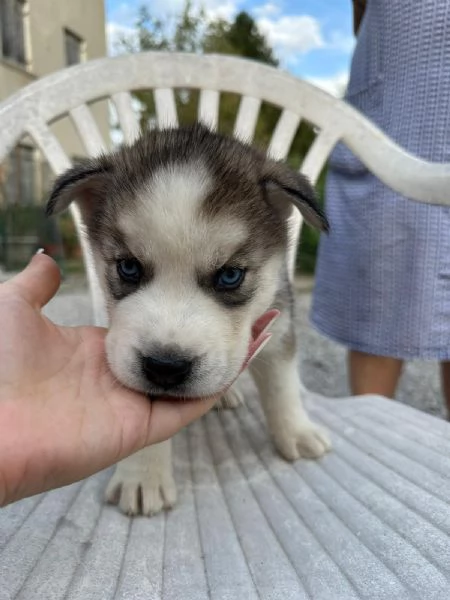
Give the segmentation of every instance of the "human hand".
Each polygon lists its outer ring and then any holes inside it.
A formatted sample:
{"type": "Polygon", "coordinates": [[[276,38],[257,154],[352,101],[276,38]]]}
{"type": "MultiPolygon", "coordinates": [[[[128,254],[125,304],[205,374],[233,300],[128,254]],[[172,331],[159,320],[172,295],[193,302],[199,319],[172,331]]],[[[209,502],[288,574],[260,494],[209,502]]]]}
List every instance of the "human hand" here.
{"type": "Polygon", "coordinates": [[[46,255],[36,255],[25,270],[9,281],[0,285],[0,506],[24,497],[79,480],[115,463],[145,446],[163,441],[209,410],[218,398],[194,399],[181,402],[168,399],[151,401],[142,395],[122,387],[110,371],[106,359],[104,344],[106,330],[94,327],[63,327],[55,325],[41,313],[41,309],[56,293],[60,284],[60,274],[56,263],[46,255]]]}

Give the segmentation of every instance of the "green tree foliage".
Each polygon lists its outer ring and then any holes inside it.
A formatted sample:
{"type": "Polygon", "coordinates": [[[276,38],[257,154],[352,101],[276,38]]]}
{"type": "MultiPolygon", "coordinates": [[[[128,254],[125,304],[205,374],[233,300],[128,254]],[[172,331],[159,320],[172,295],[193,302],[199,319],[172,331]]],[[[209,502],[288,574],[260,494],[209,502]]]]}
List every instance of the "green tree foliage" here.
{"type": "MultiPolygon", "coordinates": [[[[239,12],[230,23],[222,18],[207,22],[203,8],[195,8],[191,0],[187,0],[180,14],[154,20],[147,7],[143,6],[139,9],[134,36],[121,39],[120,48],[129,52],[155,50],[200,53],[219,53],[240,56],[265,63],[272,66],[278,66],[279,62],[263,34],[259,30],[253,18],[246,12],[239,12]]],[[[254,143],[266,149],[280,114],[280,108],[263,102],[257,123],[254,143]]],[[[288,160],[294,168],[298,168],[315,136],[313,128],[303,121],[293,141],[288,160]]],[[[193,122],[197,116],[199,93],[195,90],[179,89],[175,95],[180,124],[193,122]]],[[[232,133],[240,99],[236,94],[223,93],[220,100],[219,121],[219,130],[227,134],[232,133]]],[[[299,264],[301,270],[309,272],[313,271],[319,234],[308,228],[304,228],[300,245],[301,250],[299,264]]],[[[138,91],[134,93],[141,105],[141,126],[155,120],[155,107],[151,91],[138,91]]],[[[323,191],[323,176],[319,183],[319,192],[323,191]]]]}
{"type": "MultiPolygon", "coordinates": [[[[277,66],[278,62],[266,39],[259,31],[253,18],[245,12],[239,12],[231,23],[221,19],[206,22],[203,9],[194,7],[191,0],[187,0],[181,12],[174,16],[169,16],[164,19],[154,19],[146,6],[140,7],[136,24],[136,35],[121,40],[121,47],[127,51],[144,51],[153,50],[204,53],[221,53],[240,56],[277,66]]],[[[196,118],[198,102],[198,92],[190,90],[177,90],[176,99],[180,123],[192,122],[196,118]]],[[[280,112],[276,107],[263,105],[255,134],[255,142],[263,145],[267,144],[280,112]]],[[[231,133],[240,99],[234,94],[222,94],[220,109],[220,129],[225,133],[231,133]]],[[[135,95],[141,101],[142,109],[141,119],[143,124],[154,118],[155,108],[151,93],[139,91],[135,95]]]]}
{"type": "Polygon", "coordinates": [[[223,20],[219,20],[211,22],[206,32],[203,42],[203,50],[206,52],[216,52],[236,55],[266,63],[277,67],[279,63],[264,36],[260,33],[254,20],[247,12],[239,12],[232,23],[223,20]]]}
{"type": "MultiPolygon", "coordinates": [[[[154,19],[146,6],[141,6],[138,12],[135,28],[136,34],[122,37],[119,43],[120,48],[128,52],[160,51],[187,52],[201,52],[203,48],[203,26],[205,18],[203,9],[196,10],[193,6],[191,1],[187,0],[181,13],[175,16],[169,16],[164,19],[154,19]]],[[[177,107],[180,123],[188,123],[195,120],[198,102],[198,92],[191,90],[178,90],[176,94],[177,107]]],[[[145,126],[155,118],[155,107],[152,91],[140,90],[133,93],[140,102],[141,106],[141,126],[145,126]]]]}
{"type": "MultiPolygon", "coordinates": [[[[263,35],[259,31],[253,18],[247,12],[239,12],[231,23],[221,19],[211,22],[205,32],[202,48],[204,53],[220,53],[239,56],[258,61],[274,66],[278,66],[278,61],[263,35]]],[[[281,111],[276,107],[264,104],[261,109],[261,113],[255,130],[255,143],[266,146],[270,139],[271,134],[281,111]]],[[[233,127],[240,100],[238,96],[231,94],[223,94],[221,99],[220,114],[220,129],[225,133],[229,134],[233,131],[233,127]]]]}

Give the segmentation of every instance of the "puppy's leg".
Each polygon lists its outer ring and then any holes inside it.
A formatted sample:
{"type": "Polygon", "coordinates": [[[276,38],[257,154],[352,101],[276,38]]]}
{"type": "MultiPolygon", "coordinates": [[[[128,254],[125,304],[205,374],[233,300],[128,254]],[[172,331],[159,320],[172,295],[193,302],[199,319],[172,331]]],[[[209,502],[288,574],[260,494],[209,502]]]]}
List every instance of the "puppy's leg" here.
{"type": "Polygon", "coordinates": [[[154,515],[164,508],[170,508],[176,503],[176,488],[173,476],[171,454],[171,441],[168,440],[159,444],[151,446],[140,451],[119,463],[107,487],[105,495],[108,502],[117,504],[124,513],[130,515],[142,514],[148,516],[154,515]]]}
{"type": "Polygon", "coordinates": [[[297,366],[295,342],[293,328],[288,315],[283,315],[275,324],[273,328],[273,338],[263,349],[250,365],[250,371],[258,388],[269,429],[275,445],[282,456],[289,460],[295,460],[300,457],[311,458],[318,458],[330,449],[330,444],[327,434],[310,420],[303,406],[301,399],[301,386],[297,366]]]}

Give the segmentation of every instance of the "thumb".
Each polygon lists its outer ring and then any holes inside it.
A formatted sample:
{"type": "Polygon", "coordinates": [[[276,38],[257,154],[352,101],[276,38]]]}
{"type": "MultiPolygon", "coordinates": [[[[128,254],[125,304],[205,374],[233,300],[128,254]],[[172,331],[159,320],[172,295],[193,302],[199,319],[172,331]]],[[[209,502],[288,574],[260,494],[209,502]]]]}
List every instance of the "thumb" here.
{"type": "Polygon", "coordinates": [[[61,282],[61,276],[59,268],[55,261],[47,255],[41,254],[36,254],[24,270],[4,284],[7,287],[11,286],[15,287],[29,304],[36,308],[41,308],[51,300],[58,290],[61,282]]]}
{"type": "Polygon", "coordinates": [[[170,438],[183,428],[192,422],[198,419],[208,412],[220,398],[221,394],[220,395],[203,398],[191,399],[172,399],[168,398],[151,400],[151,416],[150,425],[144,435],[144,445],[159,443],[170,438]]]}

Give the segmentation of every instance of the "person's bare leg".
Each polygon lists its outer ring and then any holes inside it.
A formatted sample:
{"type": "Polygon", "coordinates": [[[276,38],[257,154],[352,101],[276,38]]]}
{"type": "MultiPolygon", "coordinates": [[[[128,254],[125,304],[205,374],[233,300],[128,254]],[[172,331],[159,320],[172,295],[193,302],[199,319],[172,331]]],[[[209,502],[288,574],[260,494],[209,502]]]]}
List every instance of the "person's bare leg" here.
{"type": "MultiPolygon", "coordinates": [[[[377,356],[351,350],[348,355],[349,377],[349,381],[352,395],[377,394],[390,398],[394,398],[399,379],[402,371],[403,361],[395,358],[377,356]]],[[[449,371],[449,389],[450,391],[450,369],[449,371]]]]}
{"type": "Polygon", "coordinates": [[[446,361],[441,363],[441,376],[442,390],[444,397],[446,408],[447,413],[446,417],[450,420],[450,361],[446,361]]]}

